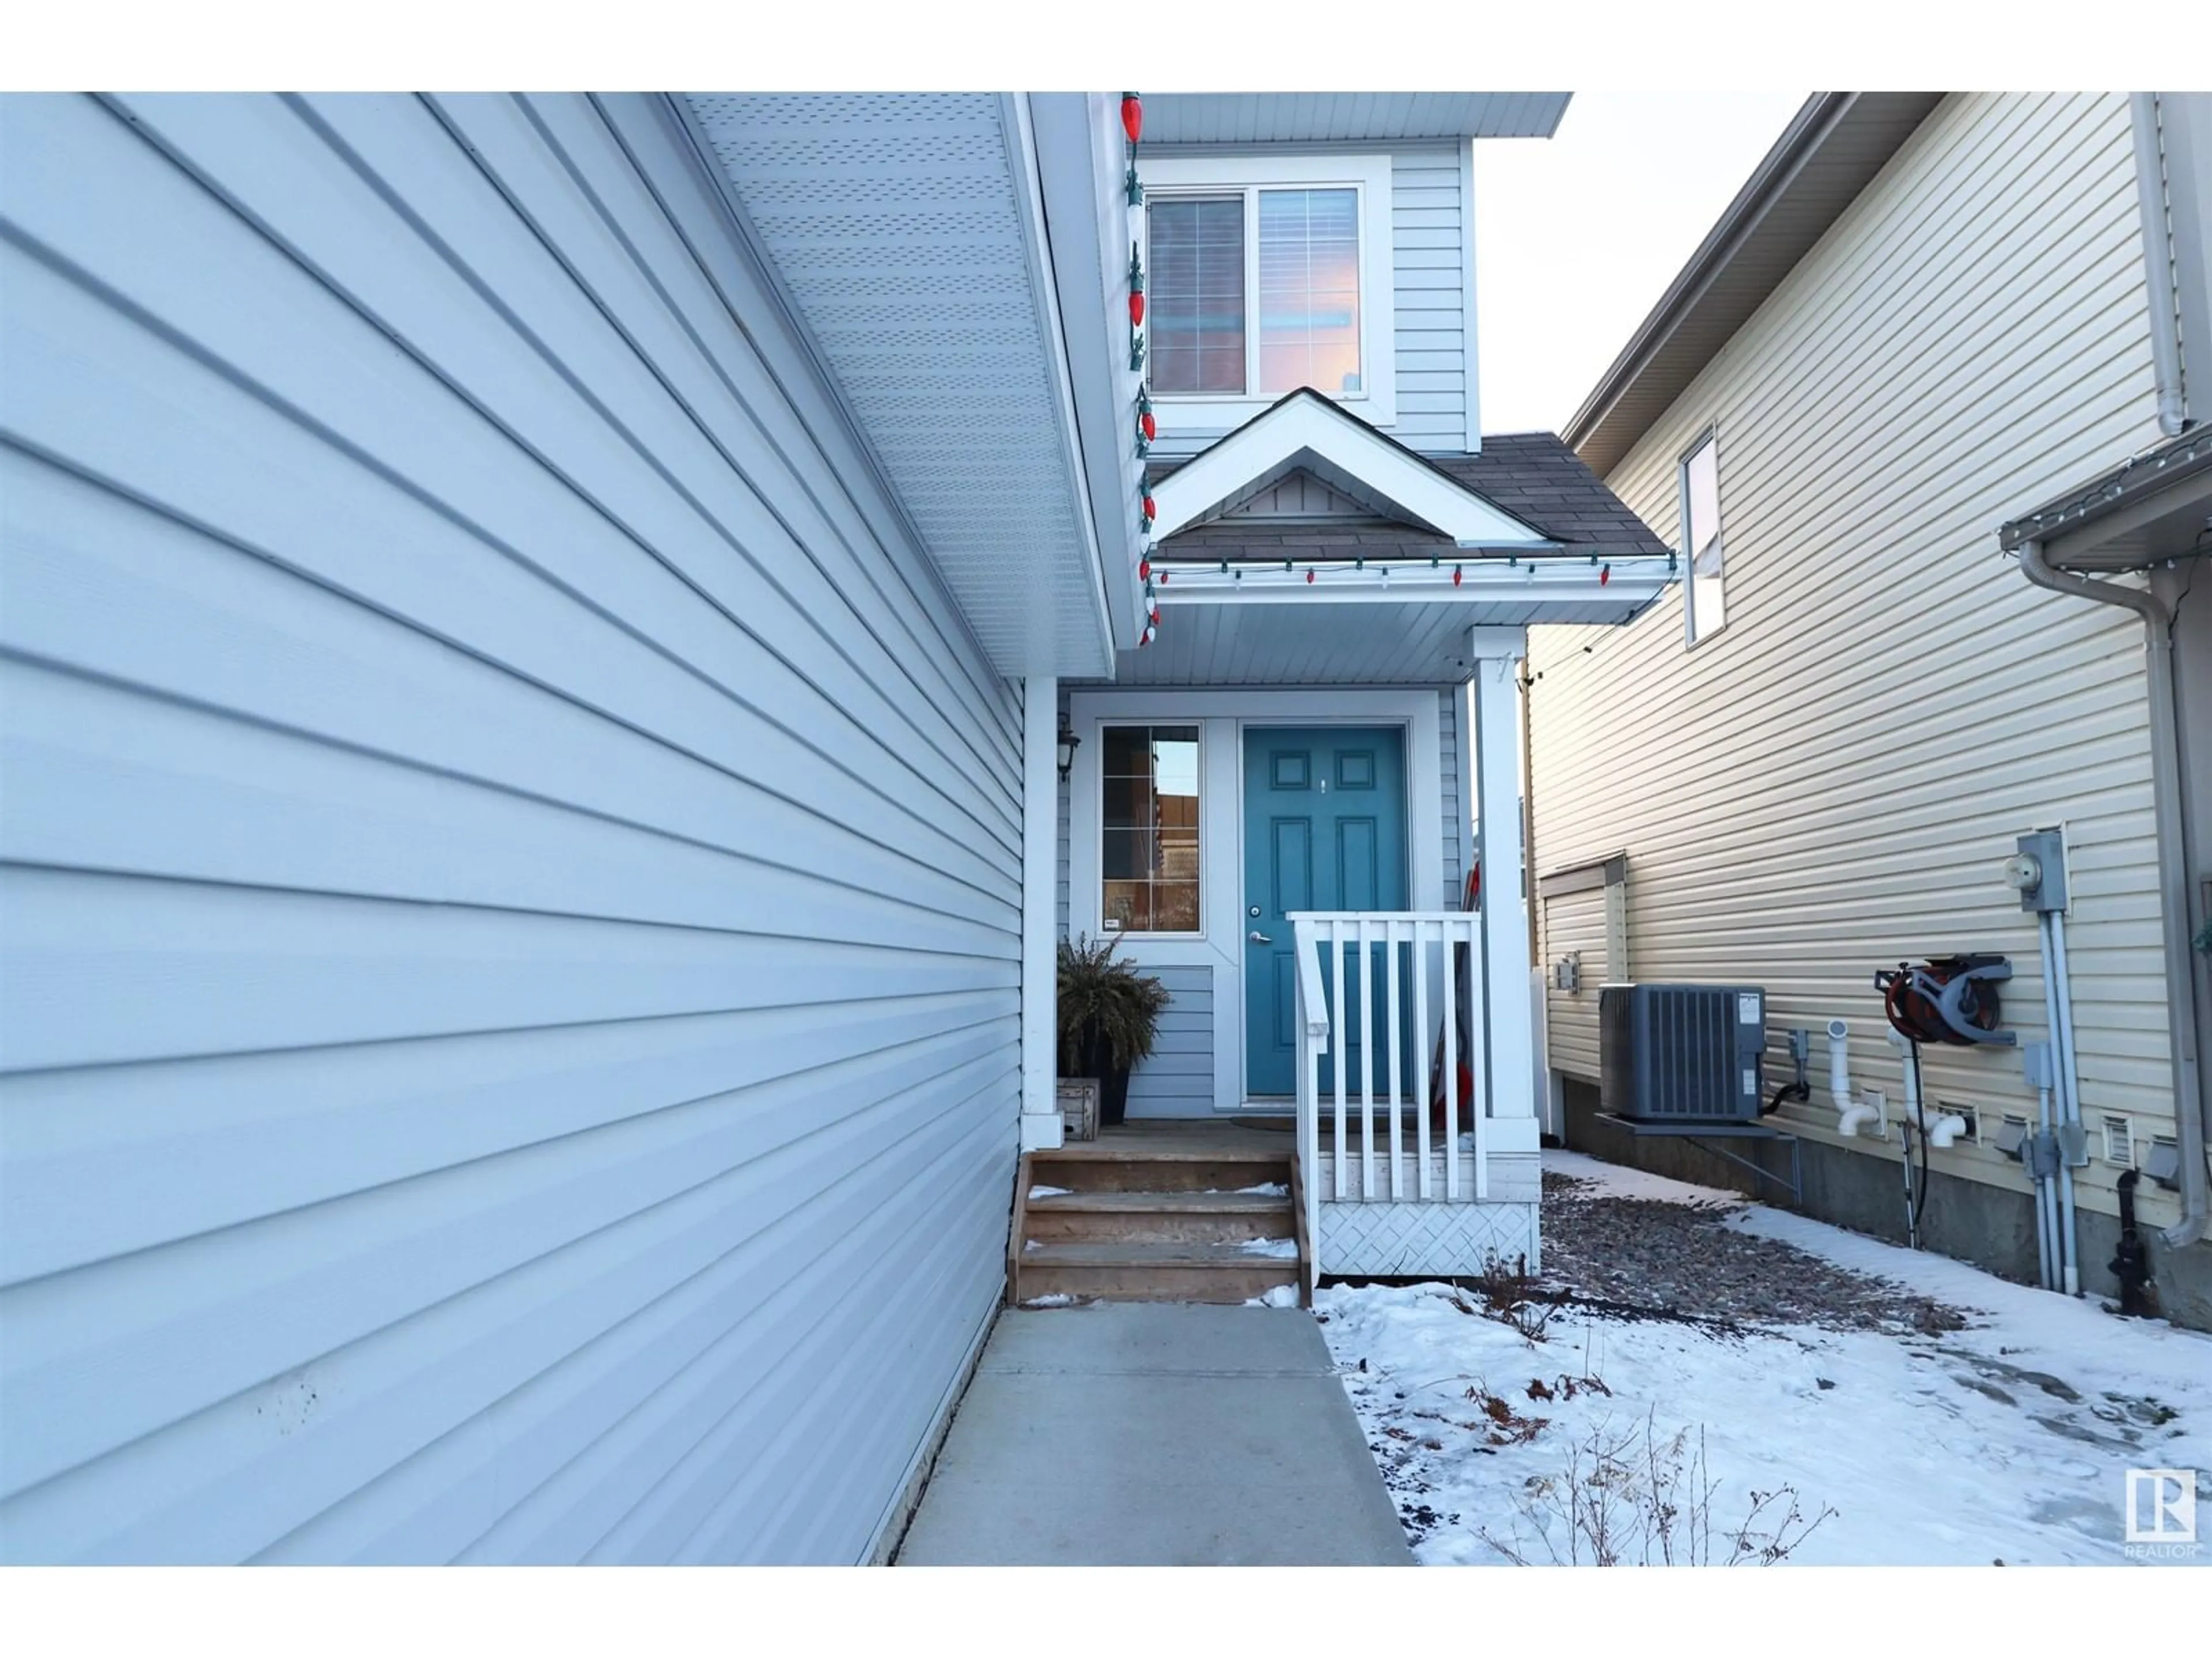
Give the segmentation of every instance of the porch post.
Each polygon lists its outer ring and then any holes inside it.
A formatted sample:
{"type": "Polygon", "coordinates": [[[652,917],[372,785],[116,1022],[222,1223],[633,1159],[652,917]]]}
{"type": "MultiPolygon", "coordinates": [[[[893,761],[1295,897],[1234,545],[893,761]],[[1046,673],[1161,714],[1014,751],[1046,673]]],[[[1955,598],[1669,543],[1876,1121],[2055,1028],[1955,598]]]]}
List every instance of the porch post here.
{"type": "MultiPolygon", "coordinates": [[[[1528,937],[1522,909],[1522,817],[1520,805],[1519,669],[1527,647],[1524,629],[1480,627],[1470,629],[1475,732],[1475,802],[1481,852],[1481,903],[1489,1114],[1495,1119],[1525,1119],[1533,1130],[1536,1109],[1528,937]]],[[[1521,1150],[1510,1137],[1493,1138],[1497,1150],[1521,1150]]]]}
{"type": "Polygon", "coordinates": [[[1021,1077],[1020,1149],[1025,1152],[1061,1146],[1062,1127],[1057,1103],[1056,1066],[1057,682],[1052,676],[1030,676],[1023,681],[1023,863],[1021,951],[1021,1077]]]}

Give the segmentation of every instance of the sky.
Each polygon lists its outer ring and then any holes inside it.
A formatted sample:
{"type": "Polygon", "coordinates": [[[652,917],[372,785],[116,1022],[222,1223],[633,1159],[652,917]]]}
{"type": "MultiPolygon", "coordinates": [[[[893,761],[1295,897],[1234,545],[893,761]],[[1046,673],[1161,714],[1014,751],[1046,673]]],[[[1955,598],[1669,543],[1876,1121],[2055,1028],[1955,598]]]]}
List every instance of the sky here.
{"type": "Polygon", "coordinates": [[[1576,92],[1553,138],[1484,141],[1475,144],[1480,422],[1486,433],[1562,429],[1808,94],[1802,92],[1576,92]]]}

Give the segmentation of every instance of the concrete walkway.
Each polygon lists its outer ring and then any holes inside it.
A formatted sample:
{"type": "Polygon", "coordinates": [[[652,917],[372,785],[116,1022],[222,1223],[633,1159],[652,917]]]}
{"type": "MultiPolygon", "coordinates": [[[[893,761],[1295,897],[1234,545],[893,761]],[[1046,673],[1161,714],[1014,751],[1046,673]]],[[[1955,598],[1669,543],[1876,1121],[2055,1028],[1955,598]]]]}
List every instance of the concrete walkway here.
{"type": "Polygon", "coordinates": [[[1403,1533],[1316,1324],[1304,1310],[1237,1306],[1109,1304],[1003,1313],[982,1355],[897,1559],[899,1565],[1412,1565],[1403,1533]]]}

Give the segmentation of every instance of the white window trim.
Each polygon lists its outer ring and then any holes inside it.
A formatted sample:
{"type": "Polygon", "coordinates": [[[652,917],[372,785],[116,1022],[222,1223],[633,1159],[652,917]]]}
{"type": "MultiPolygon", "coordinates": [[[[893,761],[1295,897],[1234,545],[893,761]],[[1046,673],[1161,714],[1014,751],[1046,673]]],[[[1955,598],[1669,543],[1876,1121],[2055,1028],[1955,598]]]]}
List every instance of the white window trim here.
{"type": "Polygon", "coordinates": [[[1244,889],[1243,733],[1249,727],[1290,726],[1401,726],[1405,732],[1408,890],[1415,902],[1443,892],[1443,851],[1439,688],[1399,690],[1106,690],[1071,694],[1068,722],[1082,741],[1069,792],[1069,933],[1120,939],[1123,958],[1142,966],[1204,966],[1213,975],[1214,1109],[1232,1112],[1245,1108],[1244,889]],[[1112,724],[1201,724],[1200,934],[1100,933],[1103,726],[1112,724]]]}
{"type": "Polygon", "coordinates": [[[1715,532],[1721,546],[1721,577],[1724,593],[1729,544],[1726,526],[1726,511],[1718,464],[1718,424],[1713,422],[1702,428],[1696,438],[1680,453],[1678,461],[1678,523],[1681,552],[1681,572],[1686,649],[1693,649],[1725,632],[1728,626],[1723,600],[1723,621],[1702,634],[1697,630],[1694,608],[1695,550],[1692,545],[1689,469],[1692,460],[1710,444],[1714,449],[1714,501],[1717,523],[1715,532]]]}
{"type": "MultiPolygon", "coordinates": [[[[1359,195],[1362,392],[1347,397],[1325,393],[1376,426],[1395,423],[1395,339],[1391,158],[1385,153],[1255,157],[1165,157],[1143,163],[1139,168],[1148,202],[1160,198],[1270,188],[1355,188],[1359,195]]],[[[1176,424],[1197,428],[1235,427],[1280,398],[1254,391],[1233,398],[1154,392],[1164,428],[1176,424]]],[[[1247,208],[1246,286],[1248,364],[1256,360],[1255,240],[1249,233],[1253,213],[1247,208]]],[[[1146,216],[1146,269],[1152,267],[1146,216]]]]}

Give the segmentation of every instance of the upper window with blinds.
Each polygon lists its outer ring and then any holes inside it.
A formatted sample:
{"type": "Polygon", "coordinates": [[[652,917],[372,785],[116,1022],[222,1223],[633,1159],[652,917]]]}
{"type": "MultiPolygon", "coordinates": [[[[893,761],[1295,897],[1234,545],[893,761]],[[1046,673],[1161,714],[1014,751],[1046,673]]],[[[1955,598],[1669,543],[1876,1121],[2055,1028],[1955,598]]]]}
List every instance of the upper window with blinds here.
{"type": "Polygon", "coordinates": [[[1156,396],[1280,396],[1305,386],[1336,398],[1362,393],[1359,191],[1354,187],[1258,189],[1237,193],[1156,198],[1148,211],[1151,252],[1147,297],[1151,325],[1151,389],[1156,396]]]}
{"type": "Polygon", "coordinates": [[[1245,203],[1241,195],[1154,200],[1148,211],[1152,258],[1148,282],[1151,383],[1154,393],[1242,395],[1246,388],[1248,371],[1245,203]]]}
{"type": "Polygon", "coordinates": [[[1146,179],[1147,383],[1154,398],[1227,404],[1269,402],[1305,386],[1341,400],[1364,400],[1370,419],[1389,420],[1387,386],[1377,386],[1376,358],[1389,351],[1388,246],[1389,216],[1387,158],[1352,157],[1305,176],[1250,158],[1201,162],[1192,157],[1153,163],[1168,179],[1146,179]]]}

